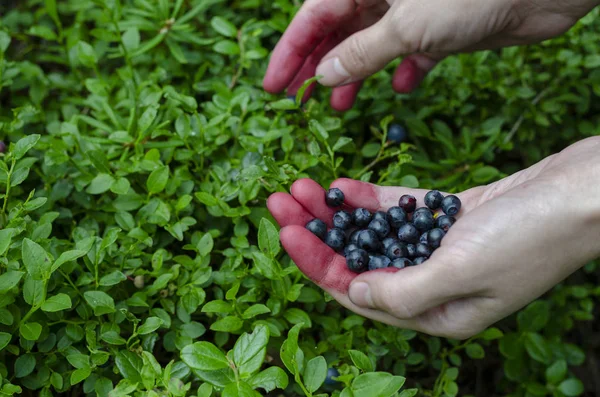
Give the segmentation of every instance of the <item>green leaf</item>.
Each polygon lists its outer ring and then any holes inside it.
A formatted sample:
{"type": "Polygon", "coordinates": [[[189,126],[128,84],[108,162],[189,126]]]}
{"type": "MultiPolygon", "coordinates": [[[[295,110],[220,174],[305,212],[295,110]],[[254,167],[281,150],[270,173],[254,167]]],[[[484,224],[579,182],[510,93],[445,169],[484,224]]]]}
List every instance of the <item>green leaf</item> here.
{"type": "Polygon", "coordinates": [[[263,325],[256,326],[251,334],[246,333],[242,334],[235,344],[233,350],[233,360],[237,367],[240,375],[244,377],[248,376],[256,372],[261,366],[263,364],[266,353],[266,348],[269,338],[269,331],[267,327],[263,325]]]}
{"type": "Polygon", "coordinates": [[[44,205],[47,201],[47,197],[39,197],[26,203],[23,207],[25,211],[30,212],[35,210],[39,208],[44,205]]]}
{"type": "Polygon", "coordinates": [[[305,387],[311,392],[314,392],[319,389],[324,382],[327,376],[327,362],[323,356],[318,356],[308,361],[304,370],[303,379],[305,387]]]}
{"type": "Polygon", "coordinates": [[[132,382],[137,382],[141,383],[142,379],[140,374],[142,370],[143,366],[143,361],[138,354],[134,353],[135,352],[120,350],[116,356],[115,363],[121,374],[124,378],[132,382]]]}
{"type": "Polygon", "coordinates": [[[154,170],[150,175],[147,181],[147,189],[150,194],[155,194],[160,192],[164,190],[167,184],[169,176],[169,166],[164,166],[154,170]]]}
{"type": "Polygon", "coordinates": [[[70,381],[71,385],[75,385],[83,381],[88,378],[91,374],[91,369],[92,368],[89,367],[85,368],[78,369],[71,373],[70,381]]]}
{"type": "Polygon", "coordinates": [[[130,52],[138,48],[140,45],[141,40],[140,37],[139,29],[135,27],[131,27],[124,32],[122,36],[122,42],[126,49],[130,52]]]}
{"type": "Polygon", "coordinates": [[[257,393],[244,381],[241,381],[232,383],[226,386],[222,393],[221,397],[257,397],[257,393]]]}
{"type": "Polygon", "coordinates": [[[478,338],[481,338],[488,341],[493,340],[499,339],[503,337],[503,332],[497,328],[489,328],[484,331],[478,335],[478,338]]]}
{"type": "Polygon", "coordinates": [[[336,142],[333,147],[332,150],[335,152],[342,148],[348,144],[352,142],[352,138],[346,137],[340,137],[336,142]]]}
{"type": "Polygon", "coordinates": [[[484,166],[474,171],[472,174],[473,179],[475,183],[480,184],[488,183],[497,177],[500,173],[496,168],[489,166],[484,166]]]}
{"type": "Polygon", "coordinates": [[[258,243],[259,247],[263,252],[268,253],[271,257],[275,257],[280,251],[279,234],[277,230],[273,224],[265,218],[262,218],[260,222],[258,234],[258,243]]]}
{"type": "Polygon", "coordinates": [[[88,43],[84,41],[79,41],[77,44],[77,53],[79,61],[83,66],[88,67],[94,67],[97,63],[97,57],[95,52],[92,46],[88,43]]]}
{"type": "Polygon", "coordinates": [[[250,385],[254,388],[260,388],[264,389],[267,394],[274,390],[278,388],[283,390],[287,388],[289,381],[288,376],[282,368],[275,366],[266,369],[260,372],[254,376],[248,381],[250,385]]]}
{"type": "Polygon", "coordinates": [[[304,327],[304,323],[300,323],[291,328],[288,333],[288,337],[281,346],[280,351],[280,356],[287,369],[294,374],[298,373],[301,369],[301,365],[304,359],[304,355],[301,349],[299,349],[298,342],[299,333],[302,327],[304,327]]]}
{"type": "Polygon", "coordinates": [[[13,288],[19,283],[22,278],[24,274],[23,272],[15,271],[8,271],[0,276],[0,294],[6,293],[13,288]]]}
{"type": "Polygon", "coordinates": [[[348,350],[348,352],[352,361],[356,367],[365,372],[370,372],[374,371],[373,363],[368,357],[367,355],[360,351],[356,350],[348,350]]]}
{"type": "Polygon", "coordinates": [[[183,348],[181,352],[181,358],[185,364],[187,364],[190,368],[205,371],[213,371],[223,369],[228,367],[229,363],[225,355],[214,344],[207,342],[197,342],[183,348]]]}
{"type": "Polygon", "coordinates": [[[550,349],[548,345],[542,336],[536,333],[526,333],[525,347],[530,357],[537,361],[547,364],[551,357],[551,353],[550,349]]]}
{"type": "Polygon", "coordinates": [[[115,312],[115,307],[113,298],[104,292],[100,291],[87,291],[84,293],[84,297],[87,303],[91,306],[93,310],[95,315],[98,316],[115,312]]]}
{"type": "Polygon", "coordinates": [[[31,149],[36,145],[39,140],[41,136],[38,134],[33,134],[25,137],[19,140],[15,145],[11,152],[12,155],[15,160],[19,160],[31,149]]]}
{"type": "Polygon", "coordinates": [[[9,34],[3,31],[0,31],[0,53],[5,53],[8,48],[11,42],[11,38],[9,34]]]}
{"type": "Polygon", "coordinates": [[[51,265],[51,273],[52,273],[65,263],[73,261],[87,254],[88,251],[84,250],[73,250],[67,251],[62,253],[55,262],[51,265]]]}
{"type": "Polygon", "coordinates": [[[109,190],[115,181],[115,180],[112,176],[108,174],[100,173],[92,180],[86,189],[87,194],[98,195],[103,194],[109,190]]]}
{"type": "Polygon", "coordinates": [[[105,333],[103,333],[100,338],[110,344],[117,345],[122,345],[126,343],[126,340],[120,336],[117,332],[113,331],[109,331],[105,333]]]}
{"type": "Polygon", "coordinates": [[[227,316],[211,324],[210,329],[214,331],[225,332],[234,332],[240,329],[243,325],[243,321],[239,317],[233,316],[227,316]]]}
{"type": "Polygon", "coordinates": [[[280,277],[280,273],[281,271],[275,260],[268,257],[261,252],[252,252],[253,261],[255,266],[262,275],[267,278],[271,280],[278,280],[280,277]]]}
{"type": "Polygon", "coordinates": [[[45,9],[47,13],[52,19],[58,27],[62,26],[58,15],[56,3],[56,0],[45,0],[45,9]]]}
{"type": "Polygon", "coordinates": [[[40,245],[29,239],[25,238],[22,245],[22,260],[30,276],[35,280],[41,280],[48,277],[51,269],[51,262],[45,250],[40,245]]]}
{"type": "Polygon", "coordinates": [[[40,337],[42,330],[42,326],[38,323],[33,322],[29,323],[25,323],[21,324],[19,328],[20,334],[24,339],[31,341],[36,341],[40,337]]]}
{"type": "Polygon", "coordinates": [[[553,384],[557,384],[560,382],[566,377],[568,368],[567,369],[567,364],[565,360],[558,360],[546,369],[545,374],[546,379],[548,383],[553,384]]]}
{"type": "Polygon", "coordinates": [[[204,257],[208,255],[212,250],[214,245],[214,242],[211,234],[210,233],[206,233],[198,242],[196,246],[196,248],[199,254],[204,257]]]}
{"type": "Polygon", "coordinates": [[[0,351],[2,351],[10,342],[12,338],[11,334],[4,332],[0,332],[0,351]]]}
{"type": "Polygon", "coordinates": [[[71,298],[67,295],[63,293],[60,293],[56,295],[49,298],[42,304],[41,309],[46,312],[55,312],[70,309],[72,306],[71,298]]]}
{"type": "Polygon", "coordinates": [[[475,343],[471,343],[466,346],[466,352],[468,356],[474,359],[480,359],[484,358],[485,354],[485,352],[483,348],[480,344],[475,343]]]}
{"type": "Polygon", "coordinates": [[[158,317],[151,317],[147,318],[143,325],[138,328],[137,333],[140,335],[145,335],[153,332],[157,330],[163,324],[163,320],[158,317]]]}
{"type": "Polygon", "coordinates": [[[2,256],[7,250],[11,243],[12,237],[15,233],[15,229],[9,228],[5,229],[0,230],[0,256],[2,256]]]}
{"type": "Polygon", "coordinates": [[[419,391],[419,389],[414,388],[412,389],[406,389],[402,391],[399,395],[399,397],[413,397],[417,395],[419,391]]]}
{"type": "Polygon", "coordinates": [[[15,361],[14,366],[15,376],[18,378],[22,378],[31,374],[36,366],[36,360],[34,354],[28,353],[18,357],[15,361]]]}
{"type": "Polygon", "coordinates": [[[353,380],[351,387],[354,397],[389,397],[400,390],[405,381],[405,378],[400,376],[395,376],[389,373],[379,372],[368,372],[357,377],[353,380]]]}
{"type": "Polygon", "coordinates": [[[564,380],[558,387],[558,390],[566,396],[569,397],[573,397],[581,395],[584,391],[584,387],[582,382],[578,379],[574,378],[564,380]]]}
{"type": "Polygon", "coordinates": [[[211,19],[211,26],[220,34],[227,37],[235,37],[237,34],[237,28],[230,22],[220,16],[216,16],[211,19]]]}
{"type": "Polygon", "coordinates": [[[312,118],[309,122],[309,128],[312,133],[319,139],[322,141],[326,141],[329,137],[329,135],[325,128],[316,120],[312,118]]]}
{"type": "Polygon", "coordinates": [[[213,50],[220,54],[233,56],[231,55],[237,55],[240,53],[240,49],[237,43],[230,40],[223,40],[218,42],[213,46],[213,50]]]}

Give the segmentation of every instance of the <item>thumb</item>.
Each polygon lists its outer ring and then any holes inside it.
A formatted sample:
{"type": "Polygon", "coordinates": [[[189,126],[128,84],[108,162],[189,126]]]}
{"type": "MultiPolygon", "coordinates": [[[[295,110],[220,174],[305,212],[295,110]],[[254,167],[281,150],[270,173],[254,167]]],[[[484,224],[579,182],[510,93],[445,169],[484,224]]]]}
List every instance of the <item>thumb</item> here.
{"type": "Polygon", "coordinates": [[[324,76],[318,82],[323,85],[329,87],[344,85],[361,80],[383,69],[387,64],[407,50],[403,48],[402,41],[394,38],[395,32],[385,16],[375,24],[350,36],[326,55],[316,70],[316,75],[324,76]]]}
{"type": "Polygon", "coordinates": [[[405,268],[393,273],[383,271],[367,272],[355,278],[351,284],[348,292],[350,300],[357,306],[363,308],[380,310],[400,319],[410,319],[426,311],[456,298],[460,291],[456,291],[456,286],[465,285],[462,281],[457,279],[457,273],[450,275],[447,264],[431,259],[421,265],[405,268]]]}

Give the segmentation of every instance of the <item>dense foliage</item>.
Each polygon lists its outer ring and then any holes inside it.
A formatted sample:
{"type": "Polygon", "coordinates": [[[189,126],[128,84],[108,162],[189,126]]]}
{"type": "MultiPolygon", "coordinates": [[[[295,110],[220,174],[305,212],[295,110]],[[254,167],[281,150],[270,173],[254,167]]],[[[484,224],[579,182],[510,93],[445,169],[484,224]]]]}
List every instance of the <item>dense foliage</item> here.
{"type": "Polygon", "coordinates": [[[598,393],[596,302],[600,291],[594,262],[516,315],[466,342],[445,340],[373,323],[340,307],[302,275],[279,246],[276,225],[264,205],[269,193],[288,190],[292,182],[308,175],[326,186],[337,177],[344,176],[385,184],[459,191],[510,174],[583,137],[600,134],[600,61],[598,12],[593,12],[566,35],[541,45],[451,57],[439,66],[414,95],[396,95],[390,87],[389,69],[366,82],[355,110],[339,115],[330,109],[325,89],[302,107],[260,89],[269,52],[297,9],[299,0],[62,0],[4,0],[0,6],[0,138],[10,145],[0,159],[0,394],[81,395],[214,396],[295,395],[390,396],[397,392],[402,396],[573,396],[598,393]],[[391,119],[408,127],[408,144],[388,144],[384,135],[391,119]],[[322,386],[329,366],[338,369],[341,377],[322,386]]]}

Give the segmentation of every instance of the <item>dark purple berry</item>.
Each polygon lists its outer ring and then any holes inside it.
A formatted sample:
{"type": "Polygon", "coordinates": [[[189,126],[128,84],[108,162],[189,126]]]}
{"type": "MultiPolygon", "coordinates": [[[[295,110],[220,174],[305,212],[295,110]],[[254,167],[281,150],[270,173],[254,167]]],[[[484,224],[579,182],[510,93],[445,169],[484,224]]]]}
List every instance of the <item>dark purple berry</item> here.
{"type": "Polygon", "coordinates": [[[427,193],[424,198],[424,202],[426,206],[432,210],[436,210],[440,207],[444,197],[438,190],[432,190],[427,193]]]}
{"type": "Polygon", "coordinates": [[[416,255],[416,245],[414,244],[407,244],[406,246],[408,254],[407,257],[410,258],[414,258],[416,255]]]}
{"type": "Polygon", "coordinates": [[[425,212],[422,212],[413,214],[413,219],[412,221],[416,228],[422,233],[432,229],[434,226],[435,221],[431,213],[425,212]]]}
{"type": "Polygon", "coordinates": [[[428,258],[432,254],[431,249],[428,245],[420,243],[416,245],[416,257],[424,257],[428,258]]]}
{"type": "Polygon", "coordinates": [[[411,213],[415,210],[417,201],[415,197],[411,195],[403,195],[399,200],[399,202],[398,206],[403,209],[406,213],[411,213]]]}
{"type": "Polygon", "coordinates": [[[386,250],[392,244],[399,241],[396,238],[392,237],[387,237],[382,241],[383,249],[386,250]]]}
{"type": "Polygon", "coordinates": [[[409,266],[413,266],[413,262],[410,259],[406,258],[399,258],[392,261],[391,266],[392,267],[399,269],[402,269],[409,266]]]}
{"type": "Polygon", "coordinates": [[[368,266],[369,271],[390,267],[391,261],[387,256],[379,255],[373,255],[370,259],[368,266]]]}
{"type": "Polygon", "coordinates": [[[345,235],[343,230],[338,228],[332,228],[327,234],[324,241],[330,247],[334,250],[340,252],[344,247],[344,239],[345,235]]]}
{"type": "Polygon", "coordinates": [[[429,231],[427,239],[428,240],[428,244],[433,250],[437,249],[440,245],[445,233],[442,229],[436,228],[429,231]]]}
{"type": "Polygon", "coordinates": [[[409,244],[416,244],[419,238],[419,231],[412,223],[407,223],[403,225],[398,229],[398,238],[401,242],[409,244]]]}
{"type": "Polygon", "coordinates": [[[377,251],[381,244],[379,239],[377,235],[374,231],[369,229],[365,229],[360,232],[358,236],[358,247],[365,250],[370,252],[377,251]]]}
{"type": "Polygon", "coordinates": [[[324,240],[325,237],[327,233],[327,227],[326,225],[322,220],[318,219],[313,219],[307,223],[305,227],[311,232],[322,240],[324,240]]]}
{"type": "Polygon", "coordinates": [[[355,209],[352,215],[354,224],[359,227],[365,227],[370,223],[372,219],[372,215],[367,209],[363,208],[358,208],[356,209],[355,209]]]}
{"type": "Polygon", "coordinates": [[[429,258],[421,257],[417,257],[412,261],[413,265],[417,265],[421,264],[427,260],[429,258]]]}
{"type": "Polygon", "coordinates": [[[399,242],[395,242],[387,248],[386,252],[386,256],[392,260],[394,260],[400,258],[406,257],[408,256],[408,252],[407,248],[405,244],[399,242]]]}
{"type": "Polygon", "coordinates": [[[360,249],[356,249],[349,253],[346,257],[346,262],[348,269],[356,273],[360,273],[366,271],[370,263],[370,259],[368,253],[364,250],[360,249]]]}
{"type": "Polygon", "coordinates": [[[373,216],[372,220],[379,220],[390,223],[389,222],[389,218],[387,212],[382,211],[378,211],[374,213],[373,216]]]}
{"type": "Polygon", "coordinates": [[[430,232],[426,232],[422,234],[421,235],[419,239],[419,243],[424,244],[428,244],[428,233],[430,232]]]}
{"type": "Polygon", "coordinates": [[[344,195],[342,191],[340,189],[336,188],[330,188],[326,193],[326,204],[330,207],[335,208],[339,207],[343,204],[344,200],[344,195]]]}
{"type": "Polygon", "coordinates": [[[0,141],[0,153],[4,153],[6,150],[6,144],[2,141],[0,141]]]}
{"type": "Polygon", "coordinates": [[[352,232],[351,233],[348,239],[348,242],[351,244],[358,245],[358,236],[361,230],[362,229],[357,229],[352,232]]]}
{"type": "Polygon", "coordinates": [[[349,255],[349,253],[355,250],[359,249],[359,247],[355,244],[349,244],[344,247],[344,255],[347,256],[349,255]]]}
{"type": "Polygon", "coordinates": [[[429,215],[433,216],[433,212],[427,207],[419,207],[413,212],[412,217],[413,218],[423,213],[427,215],[429,215]]]}
{"type": "Polygon", "coordinates": [[[457,221],[454,217],[446,215],[442,215],[437,218],[436,219],[435,223],[435,227],[444,230],[444,232],[448,232],[449,228],[457,221]]]}
{"type": "Polygon", "coordinates": [[[350,213],[346,211],[342,210],[337,212],[336,212],[333,217],[333,223],[334,227],[339,228],[345,230],[351,226],[352,222],[352,217],[350,213]]]}
{"type": "Polygon", "coordinates": [[[390,232],[390,227],[388,222],[377,219],[373,219],[369,224],[368,227],[369,229],[374,231],[380,239],[384,239],[390,232]]]}
{"type": "Polygon", "coordinates": [[[462,205],[461,201],[458,197],[453,195],[449,195],[444,198],[441,205],[442,210],[446,215],[453,216],[457,215],[460,210],[462,205]]]}
{"type": "Polygon", "coordinates": [[[408,217],[406,211],[405,211],[400,207],[396,206],[388,209],[388,216],[391,226],[397,229],[398,228],[408,221],[408,217]]]}
{"type": "Polygon", "coordinates": [[[398,124],[393,124],[389,126],[387,135],[387,139],[390,141],[398,144],[404,142],[407,138],[407,134],[408,136],[406,129],[402,126],[398,124]]]}

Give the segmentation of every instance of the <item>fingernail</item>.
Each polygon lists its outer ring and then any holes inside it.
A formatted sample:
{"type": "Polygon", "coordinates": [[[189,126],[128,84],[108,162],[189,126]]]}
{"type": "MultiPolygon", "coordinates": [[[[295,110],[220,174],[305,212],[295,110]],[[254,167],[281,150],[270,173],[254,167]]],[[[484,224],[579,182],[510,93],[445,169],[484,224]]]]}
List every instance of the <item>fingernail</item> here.
{"type": "Polygon", "coordinates": [[[358,282],[351,285],[349,289],[349,297],[352,302],[356,305],[365,308],[369,308],[373,307],[373,303],[369,287],[367,283],[362,282],[358,282]]]}
{"type": "Polygon", "coordinates": [[[327,86],[337,86],[350,80],[351,76],[343,66],[337,57],[328,60],[318,66],[315,74],[323,76],[319,81],[320,84],[327,86]]]}

